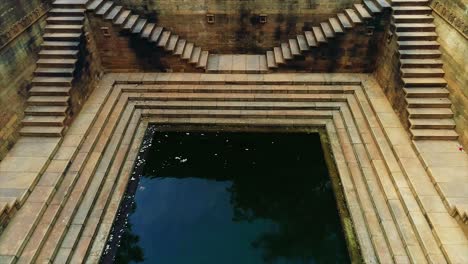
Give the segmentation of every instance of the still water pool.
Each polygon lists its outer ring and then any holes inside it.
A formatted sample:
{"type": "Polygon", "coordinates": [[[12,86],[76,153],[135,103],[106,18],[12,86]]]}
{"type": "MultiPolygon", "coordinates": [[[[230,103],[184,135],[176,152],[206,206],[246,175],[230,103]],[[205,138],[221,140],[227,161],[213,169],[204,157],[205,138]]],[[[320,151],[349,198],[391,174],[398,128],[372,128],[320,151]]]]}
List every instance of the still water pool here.
{"type": "Polygon", "coordinates": [[[267,263],[349,263],[349,257],[332,186],[323,153],[319,133],[202,133],[156,132],[146,155],[141,176],[133,175],[135,189],[126,195],[132,198],[127,203],[127,209],[120,212],[126,215],[126,224],[114,229],[111,239],[119,242],[112,257],[104,256],[102,262],[126,263],[193,264],[236,263],[254,264],[267,263]]]}

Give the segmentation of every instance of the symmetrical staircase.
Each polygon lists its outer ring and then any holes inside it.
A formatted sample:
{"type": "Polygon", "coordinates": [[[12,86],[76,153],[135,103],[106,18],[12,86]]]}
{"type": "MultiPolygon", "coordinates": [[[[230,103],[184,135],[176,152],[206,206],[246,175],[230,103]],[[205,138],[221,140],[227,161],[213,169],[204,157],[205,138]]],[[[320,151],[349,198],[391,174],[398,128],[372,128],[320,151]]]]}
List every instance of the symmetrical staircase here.
{"type": "Polygon", "coordinates": [[[384,0],[364,0],[362,4],[355,4],[352,9],[346,9],[345,12],[338,14],[327,21],[320,23],[319,26],[313,27],[311,31],[306,31],[302,34],[298,35],[295,39],[290,39],[286,42],[281,43],[279,47],[274,47],[272,51],[266,51],[268,69],[275,69],[282,65],[286,65],[288,61],[292,60],[296,57],[303,56],[303,54],[313,48],[315,48],[325,44],[337,36],[343,34],[348,30],[352,29],[357,25],[362,24],[371,19],[376,15],[382,12],[382,10],[390,8],[390,5],[384,0]]]}
{"type": "Polygon", "coordinates": [[[168,30],[154,23],[150,23],[146,18],[142,17],[123,7],[115,4],[114,1],[94,0],[89,3],[87,7],[88,11],[94,12],[94,14],[102,17],[107,20],[111,21],[114,25],[118,26],[123,30],[138,35],[142,38],[154,43],[160,48],[167,52],[179,57],[196,67],[205,70],[208,63],[209,52],[182,38],[168,30]]]}
{"type": "Polygon", "coordinates": [[[45,29],[44,39],[37,63],[37,68],[34,73],[34,77],[30,91],[30,96],[27,102],[28,107],[25,111],[25,116],[22,121],[23,127],[20,131],[21,136],[32,136],[61,137],[65,129],[65,123],[68,115],[70,99],[70,92],[72,85],[76,65],[78,58],[80,42],[83,35],[84,14],[85,10],[82,4],[76,4],[84,1],[57,0],[53,4],[53,9],[50,10],[45,29]]]}
{"type": "Polygon", "coordinates": [[[410,133],[414,139],[429,139],[452,140],[458,139],[458,134],[454,131],[455,125],[451,108],[451,102],[448,98],[449,92],[446,88],[447,84],[442,67],[441,54],[433,21],[432,10],[428,5],[430,0],[392,0],[393,14],[393,25],[396,33],[399,49],[401,68],[410,126],[410,133]]]}

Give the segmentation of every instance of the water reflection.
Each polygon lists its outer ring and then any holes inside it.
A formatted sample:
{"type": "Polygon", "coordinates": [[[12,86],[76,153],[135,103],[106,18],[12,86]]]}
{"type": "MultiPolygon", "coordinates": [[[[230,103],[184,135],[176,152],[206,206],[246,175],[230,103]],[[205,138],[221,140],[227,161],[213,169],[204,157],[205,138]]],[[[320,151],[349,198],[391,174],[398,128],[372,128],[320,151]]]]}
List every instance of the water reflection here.
{"type": "Polygon", "coordinates": [[[156,133],[135,198],[138,209],[133,204],[116,258],[116,263],[341,263],[349,262],[348,255],[318,134],[194,133],[156,133]]]}

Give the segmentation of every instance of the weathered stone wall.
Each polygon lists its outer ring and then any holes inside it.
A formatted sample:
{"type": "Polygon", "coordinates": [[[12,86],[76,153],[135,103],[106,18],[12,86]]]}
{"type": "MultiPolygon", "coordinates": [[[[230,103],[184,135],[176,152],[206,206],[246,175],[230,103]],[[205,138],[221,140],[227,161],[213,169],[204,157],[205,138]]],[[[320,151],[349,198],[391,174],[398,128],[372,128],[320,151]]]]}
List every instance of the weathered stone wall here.
{"type": "Polygon", "coordinates": [[[233,0],[168,0],[164,1],[156,0],[119,0],[120,3],[150,17],[160,25],[171,30],[190,41],[208,49],[214,53],[252,53],[264,51],[291,37],[295,37],[298,33],[317,25],[356,3],[362,0],[233,0]],[[206,14],[215,14],[215,23],[211,24],[207,23],[206,14]],[[259,23],[259,14],[267,14],[267,23],[263,24],[259,23]]]}
{"type": "Polygon", "coordinates": [[[49,6],[41,4],[46,1],[32,0],[4,0],[0,2],[0,161],[13,145],[18,137],[18,132],[23,115],[27,93],[34,69],[40,44],[42,43],[42,34],[46,19],[42,16],[49,6]]]}
{"type": "Polygon", "coordinates": [[[431,4],[434,10],[433,14],[435,18],[436,30],[439,36],[439,42],[441,45],[442,57],[444,64],[445,76],[448,83],[448,88],[450,91],[450,98],[453,104],[452,108],[455,114],[455,120],[462,144],[468,149],[468,63],[468,0],[434,0],[431,4]]]}

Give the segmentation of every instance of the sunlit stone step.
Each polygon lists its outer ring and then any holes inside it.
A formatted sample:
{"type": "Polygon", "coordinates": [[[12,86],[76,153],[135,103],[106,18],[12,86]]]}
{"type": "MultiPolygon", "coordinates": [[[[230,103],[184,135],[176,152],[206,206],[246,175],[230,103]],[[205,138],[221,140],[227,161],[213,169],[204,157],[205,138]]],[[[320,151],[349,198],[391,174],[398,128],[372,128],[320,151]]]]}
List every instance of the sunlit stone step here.
{"type": "Polygon", "coordinates": [[[396,23],[395,25],[397,33],[398,32],[434,32],[435,30],[435,25],[432,23],[396,23]]]}
{"type": "Polygon", "coordinates": [[[46,19],[47,23],[52,24],[57,24],[72,25],[70,24],[78,25],[83,24],[84,20],[84,17],[82,16],[73,16],[63,17],[53,16],[55,17],[50,17],[46,19]]]}
{"type": "Polygon", "coordinates": [[[70,98],[67,96],[30,96],[27,101],[28,105],[33,106],[68,106],[68,103],[70,98]]]}
{"type": "Polygon", "coordinates": [[[448,97],[450,93],[446,88],[403,88],[405,92],[407,98],[448,98],[448,97]]]}
{"type": "Polygon", "coordinates": [[[406,98],[406,102],[407,102],[409,108],[450,108],[451,106],[451,101],[447,98],[406,98]]]}
{"type": "Polygon", "coordinates": [[[432,15],[428,14],[417,14],[415,15],[394,15],[393,18],[396,23],[429,23],[434,21],[434,17],[432,15]]]}
{"type": "Polygon", "coordinates": [[[83,30],[83,25],[46,25],[45,30],[46,33],[77,33],[81,34],[81,33],[83,30]]]}
{"type": "Polygon", "coordinates": [[[25,126],[64,126],[65,116],[31,116],[27,115],[22,119],[22,124],[25,126]]]}
{"type": "Polygon", "coordinates": [[[410,119],[411,128],[414,129],[455,129],[455,123],[453,119],[410,119]]]}
{"type": "Polygon", "coordinates": [[[394,6],[391,8],[395,11],[394,12],[396,15],[401,14],[431,14],[432,12],[432,8],[428,6],[394,6]]]}
{"type": "Polygon", "coordinates": [[[26,126],[28,127],[23,127],[20,131],[20,135],[25,136],[47,137],[61,137],[65,127],[40,126],[26,126]]]}
{"type": "Polygon", "coordinates": [[[25,111],[26,116],[27,115],[38,116],[66,116],[66,111],[67,113],[68,107],[66,106],[28,106],[25,111]]]}
{"type": "Polygon", "coordinates": [[[407,87],[446,87],[447,83],[445,79],[443,78],[403,78],[404,86],[407,87]]]}
{"type": "Polygon", "coordinates": [[[41,45],[42,49],[45,50],[77,50],[78,47],[80,43],[79,42],[65,41],[44,41],[41,45]]]}
{"type": "Polygon", "coordinates": [[[445,74],[444,70],[440,68],[402,68],[401,71],[404,77],[412,78],[413,77],[443,77],[445,74]]]}
{"type": "Polygon", "coordinates": [[[411,133],[413,137],[413,139],[418,140],[457,140],[459,136],[458,135],[453,129],[411,129],[411,133]]]}
{"type": "Polygon", "coordinates": [[[392,5],[395,6],[427,6],[429,2],[429,0],[391,0],[392,5]]]}
{"type": "Polygon", "coordinates": [[[410,118],[419,119],[440,119],[453,118],[454,114],[450,108],[409,108],[407,109],[410,118]]]}
{"type": "Polygon", "coordinates": [[[433,41],[437,40],[438,36],[436,32],[398,32],[397,35],[398,40],[401,41],[433,41]]]}
{"type": "Polygon", "coordinates": [[[442,68],[443,64],[442,60],[438,59],[401,59],[402,68],[442,68]]]}
{"type": "Polygon", "coordinates": [[[54,8],[49,11],[49,13],[53,16],[60,16],[64,17],[77,16],[83,16],[83,15],[86,10],[87,9],[81,8],[54,8]]]}

